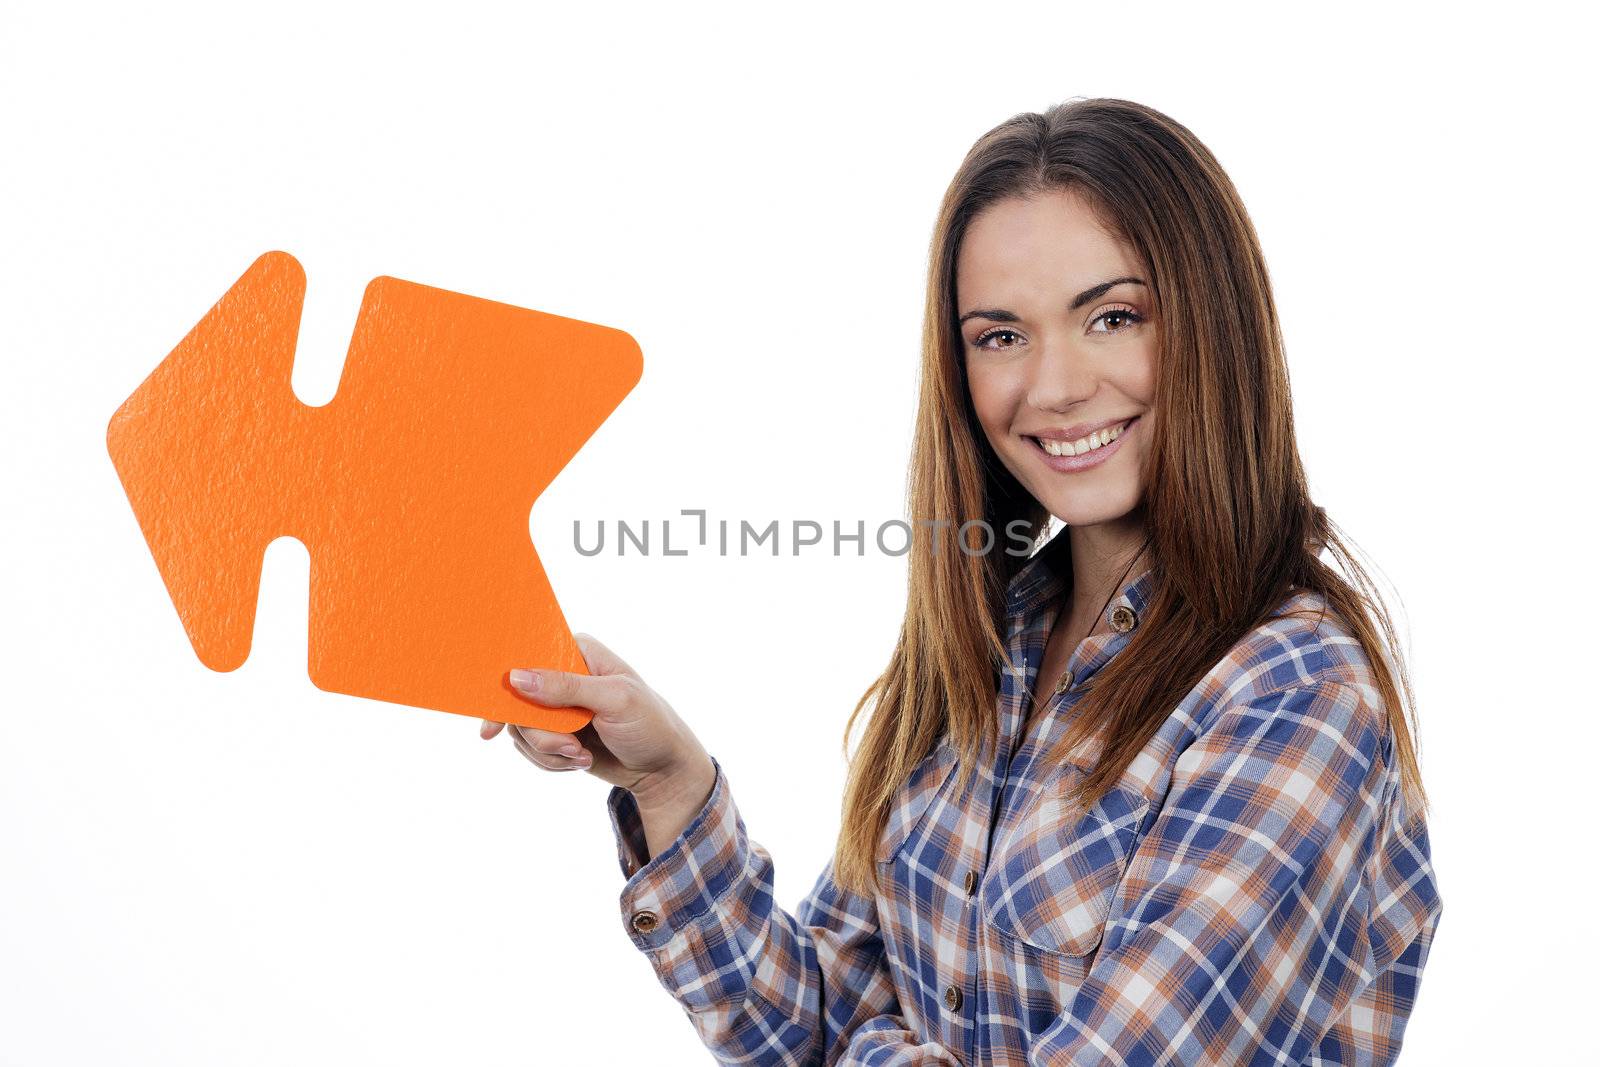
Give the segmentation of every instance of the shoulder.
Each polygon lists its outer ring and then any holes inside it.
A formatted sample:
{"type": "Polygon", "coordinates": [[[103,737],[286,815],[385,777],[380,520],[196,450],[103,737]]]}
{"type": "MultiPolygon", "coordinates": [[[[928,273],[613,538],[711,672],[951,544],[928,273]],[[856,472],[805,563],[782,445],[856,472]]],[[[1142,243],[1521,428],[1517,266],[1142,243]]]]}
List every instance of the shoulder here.
{"type": "Polygon", "coordinates": [[[1334,613],[1321,595],[1298,588],[1286,597],[1268,618],[1243,635],[1200,681],[1192,695],[1191,709],[1197,731],[1202,734],[1226,714],[1260,717],[1288,707],[1323,719],[1343,733],[1363,734],[1371,745],[1387,735],[1386,717],[1370,660],[1351,628],[1334,613]]]}

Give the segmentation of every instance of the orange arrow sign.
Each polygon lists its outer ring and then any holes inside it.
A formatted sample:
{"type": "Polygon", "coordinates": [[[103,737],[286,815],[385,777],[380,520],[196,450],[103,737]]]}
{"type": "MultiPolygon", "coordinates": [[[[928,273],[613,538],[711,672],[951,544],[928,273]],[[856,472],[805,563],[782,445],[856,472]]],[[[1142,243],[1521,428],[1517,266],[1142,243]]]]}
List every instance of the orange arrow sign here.
{"type": "Polygon", "coordinates": [[[310,553],[309,675],[322,690],[563,732],[576,731],[591,719],[584,709],[544,709],[517,696],[505,680],[510,667],[537,666],[583,673],[587,670],[527,533],[532,503],[642,376],[638,344],[624,331],[386,277],[368,283],[335,399],[319,408],[297,400],[290,381],[306,281],[301,265],[285,252],[261,256],[120,407],[107,428],[107,448],[178,614],[201,661],[216,671],[234,670],[249,656],[264,547],[279,535],[294,535],[310,553]]]}

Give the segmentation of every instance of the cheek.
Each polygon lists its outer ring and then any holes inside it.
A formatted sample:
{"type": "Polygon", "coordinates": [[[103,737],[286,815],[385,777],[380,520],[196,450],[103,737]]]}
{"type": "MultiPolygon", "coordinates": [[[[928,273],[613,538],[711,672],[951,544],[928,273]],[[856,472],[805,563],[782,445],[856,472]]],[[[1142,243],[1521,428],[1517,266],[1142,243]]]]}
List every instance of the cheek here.
{"type": "Polygon", "coordinates": [[[1157,364],[1154,342],[1142,346],[1137,358],[1130,363],[1126,390],[1130,396],[1142,403],[1148,404],[1154,401],[1156,382],[1156,370],[1157,364]]]}
{"type": "Polygon", "coordinates": [[[967,374],[967,385],[977,417],[985,432],[992,440],[1005,435],[1009,421],[1009,408],[1003,381],[999,376],[981,372],[967,374]]]}

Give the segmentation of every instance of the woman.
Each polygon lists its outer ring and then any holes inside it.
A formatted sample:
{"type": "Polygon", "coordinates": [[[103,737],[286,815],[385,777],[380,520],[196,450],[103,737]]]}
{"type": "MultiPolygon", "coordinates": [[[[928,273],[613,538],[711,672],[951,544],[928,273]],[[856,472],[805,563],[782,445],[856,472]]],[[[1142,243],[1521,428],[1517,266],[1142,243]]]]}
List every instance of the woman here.
{"type": "Polygon", "coordinates": [[[978,140],[943,201],[933,241],[910,499],[918,530],[957,532],[941,546],[927,536],[910,555],[909,601],[895,653],[845,724],[876,699],[849,773],[837,850],[794,915],[773,903],[771,857],[745,834],[728,778],[681,720],[623,661],[590,637],[579,640],[592,676],[516,670],[511,681],[538,704],[591,708],[595,718],[575,736],[518,727],[510,731],[523,755],[551,771],[586,768],[614,786],[608,799],[623,869],[625,927],[719,1060],[756,1063],[1368,1064],[1394,1061],[1440,914],[1408,711],[1412,697],[1390,620],[1369,579],[1310,497],[1294,441],[1287,371],[1266,266],[1238,194],[1209,151],[1170,117],[1126,101],[1094,98],[1012,118],[978,140]],[[1066,527],[1030,558],[1008,535],[1042,540],[1053,514],[1066,527]],[[1325,548],[1349,566],[1359,589],[1319,558],[1325,548]]]}

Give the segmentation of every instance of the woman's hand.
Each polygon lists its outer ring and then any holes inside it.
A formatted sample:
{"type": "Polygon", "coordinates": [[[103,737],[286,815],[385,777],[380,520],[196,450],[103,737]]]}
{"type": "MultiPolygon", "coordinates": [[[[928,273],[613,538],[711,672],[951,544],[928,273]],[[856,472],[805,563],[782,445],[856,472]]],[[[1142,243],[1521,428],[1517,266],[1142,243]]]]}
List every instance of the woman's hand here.
{"type": "MultiPolygon", "coordinates": [[[[537,766],[554,771],[587,769],[598,778],[632,792],[642,809],[682,804],[685,797],[703,799],[712,782],[712,765],[706,750],[670,706],[641,680],[636,672],[600,642],[587,634],[574,634],[590,675],[550,670],[511,670],[512,686],[534,703],[554,707],[580,707],[594,712],[590,723],[573,734],[514,725],[510,733],[520,752],[537,766]]],[[[484,719],[479,733],[483,739],[494,738],[506,724],[484,719]]]]}

